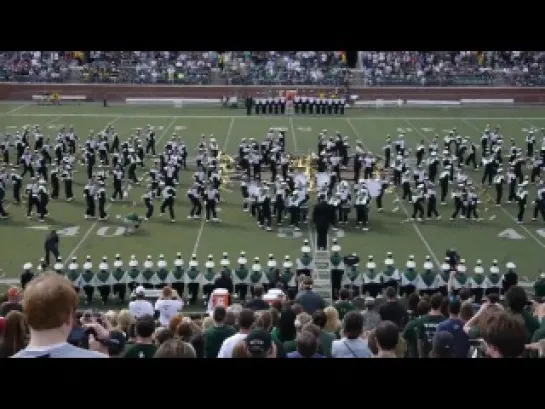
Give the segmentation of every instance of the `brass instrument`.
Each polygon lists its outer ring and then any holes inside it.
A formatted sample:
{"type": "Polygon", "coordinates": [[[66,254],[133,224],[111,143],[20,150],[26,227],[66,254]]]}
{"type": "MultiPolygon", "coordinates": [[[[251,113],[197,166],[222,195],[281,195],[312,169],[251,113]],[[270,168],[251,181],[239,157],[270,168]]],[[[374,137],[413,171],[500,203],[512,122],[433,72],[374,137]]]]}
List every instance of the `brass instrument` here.
{"type": "Polygon", "coordinates": [[[307,156],[299,157],[295,157],[290,160],[290,166],[295,170],[300,171],[304,173],[307,179],[308,187],[309,192],[316,192],[316,170],[314,166],[316,155],[311,152],[307,156]]]}
{"type": "Polygon", "coordinates": [[[219,152],[219,160],[222,183],[219,189],[226,191],[231,191],[232,183],[231,176],[236,170],[236,162],[234,158],[223,152],[219,152]]]}

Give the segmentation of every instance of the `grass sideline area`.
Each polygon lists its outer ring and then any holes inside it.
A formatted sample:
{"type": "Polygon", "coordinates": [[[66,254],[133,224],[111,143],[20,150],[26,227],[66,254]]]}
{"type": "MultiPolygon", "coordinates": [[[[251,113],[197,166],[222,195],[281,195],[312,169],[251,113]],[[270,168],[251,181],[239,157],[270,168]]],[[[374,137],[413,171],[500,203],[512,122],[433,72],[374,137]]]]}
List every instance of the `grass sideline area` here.
{"type": "MultiPolygon", "coordinates": [[[[85,139],[90,129],[97,131],[112,123],[123,141],[134,128],[143,128],[149,124],[155,127],[160,150],[173,132],[182,136],[191,157],[194,153],[201,134],[214,134],[223,152],[235,156],[241,137],[262,139],[269,127],[283,127],[287,129],[286,139],[287,151],[305,153],[316,150],[318,133],[323,129],[348,135],[352,148],[359,138],[370,151],[381,155],[387,133],[394,138],[400,129],[405,129],[408,147],[414,148],[420,140],[430,141],[436,133],[441,136],[454,127],[462,134],[478,142],[485,125],[500,126],[506,142],[512,137],[524,148],[525,129],[545,127],[545,110],[541,108],[395,108],[351,110],[345,117],[311,116],[246,116],[244,111],[227,109],[114,106],[107,108],[94,104],[75,106],[40,106],[25,104],[0,104],[0,133],[13,132],[25,125],[39,124],[47,137],[54,139],[60,126],[74,125],[79,138],[85,139]]],[[[35,267],[41,257],[46,229],[54,227],[61,231],[61,254],[64,262],[77,255],[80,265],[88,254],[96,267],[104,255],[112,264],[116,253],[120,253],[127,264],[131,254],[135,254],[142,264],[148,254],[155,260],[163,253],[171,266],[177,251],[182,252],[186,265],[192,253],[196,253],[201,267],[210,253],[218,265],[223,251],[228,252],[233,265],[242,249],[250,260],[258,256],[264,265],[270,252],[280,261],[288,254],[295,261],[305,238],[314,239],[315,235],[309,225],[295,235],[260,230],[252,217],[242,211],[242,200],[237,183],[232,188],[232,192],[223,191],[219,224],[188,220],[189,202],[184,195],[193,170],[183,172],[176,202],[176,223],[155,216],[132,236],[124,237],[121,217],[132,211],[143,215],[142,186],[131,189],[129,203],[109,203],[110,220],[103,222],[83,219],[84,205],[82,193],[85,178],[81,168],[74,180],[75,200],[69,204],[60,199],[48,205],[51,217],[43,224],[27,219],[25,208],[10,204],[12,194],[8,188],[6,204],[12,218],[0,221],[0,242],[2,253],[0,260],[0,283],[6,285],[17,282],[23,264],[31,261],[35,267]]],[[[413,207],[408,203],[394,203],[395,194],[387,194],[384,200],[385,212],[379,214],[373,206],[370,216],[370,232],[355,231],[350,225],[337,233],[344,254],[355,252],[364,260],[372,254],[380,267],[387,252],[392,251],[398,267],[404,266],[410,254],[414,255],[420,270],[428,254],[434,263],[441,264],[447,248],[455,247],[467,263],[469,273],[479,258],[487,269],[496,258],[503,270],[507,261],[515,261],[520,278],[532,281],[540,274],[545,246],[545,227],[543,222],[530,222],[532,206],[527,211],[525,224],[517,225],[514,219],[517,210],[515,204],[505,204],[500,208],[484,203],[493,192],[482,192],[480,210],[484,219],[481,223],[448,220],[453,204],[439,207],[444,220],[421,223],[404,223],[413,207]]],[[[478,172],[468,172],[471,179],[479,186],[482,175],[478,172]]],[[[111,194],[111,180],[107,181],[107,193],[111,194]]],[[[535,195],[532,186],[529,197],[532,201],[535,195]]]]}

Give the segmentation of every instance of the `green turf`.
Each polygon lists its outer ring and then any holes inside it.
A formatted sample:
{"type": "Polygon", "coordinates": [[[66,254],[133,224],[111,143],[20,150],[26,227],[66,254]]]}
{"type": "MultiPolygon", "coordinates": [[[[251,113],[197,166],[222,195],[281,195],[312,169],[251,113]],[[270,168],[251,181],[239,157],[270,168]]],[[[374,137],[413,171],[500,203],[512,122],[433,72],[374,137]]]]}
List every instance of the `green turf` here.
{"type": "MultiPolygon", "coordinates": [[[[197,108],[133,107],[123,105],[104,108],[98,105],[63,106],[59,107],[3,104],[0,108],[0,132],[27,124],[41,124],[47,136],[54,138],[59,125],[74,125],[79,135],[84,138],[90,129],[99,130],[112,122],[124,140],[131,129],[151,124],[157,128],[158,145],[162,146],[173,131],[182,135],[192,156],[201,133],[214,134],[224,151],[235,155],[241,137],[261,139],[270,127],[284,127],[288,129],[286,139],[288,151],[307,152],[316,148],[317,133],[325,128],[332,132],[337,130],[349,136],[353,146],[356,139],[361,139],[368,148],[380,154],[387,133],[395,135],[398,128],[407,128],[408,147],[414,147],[420,139],[428,139],[453,127],[478,141],[485,124],[500,125],[504,136],[517,138],[522,148],[524,137],[523,127],[545,127],[544,110],[540,108],[454,109],[367,109],[351,111],[346,117],[246,117],[243,111],[197,108]]],[[[179,250],[186,260],[195,252],[202,265],[210,253],[219,261],[223,251],[229,252],[233,264],[241,250],[246,251],[249,259],[258,256],[265,262],[268,253],[274,253],[279,261],[286,254],[297,257],[304,238],[315,236],[305,227],[300,238],[279,238],[276,234],[259,230],[252,218],[241,210],[241,199],[238,186],[234,186],[234,193],[222,193],[221,224],[211,224],[185,219],[189,208],[185,193],[187,181],[191,178],[192,171],[183,173],[176,209],[177,222],[173,225],[166,219],[155,218],[145,224],[135,236],[100,237],[97,232],[113,233],[120,223],[115,216],[129,213],[131,205],[115,203],[109,208],[110,219],[107,223],[83,220],[83,175],[80,170],[75,179],[76,200],[69,204],[61,200],[50,204],[51,218],[44,225],[60,228],[77,227],[77,235],[60,239],[63,258],[78,256],[81,263],[86,255],[90,255],[97,266],[101,256],[108,256],[111,262],[117,252],[126,260],[134,253],[142,262],[148,254],[155,259],[162,253],[170,263],[179,250]]],[[[385,197],[385,213],[379,214],[373,208],[370,218],[371,231],[364,233],[347,228],[340,242],[344,253],[357,252],[363,258],[373,254],[380,266],[387,251],[392,251],[399,265],[404,264],[409,254],[414,254],[418,265],[422,265],[427,254],[437,261],[441,261],[447,248],[455,247],[467,261],[471,271],[476,259],[481,258],[487,267],[496,258],[503,264],[509,260],[515,261],[522,276],[534,279],[542,265],[545,234],[543,223],[531,224],[530,208],[526,215],[527,223],[521,226],[514,224],[516,205],[505,205],[501,208],[492,207],[486,211],[481,207],[485,220],[481,223],[449,222],[448,217],[452,210],[451,205],[439,208],[445,220],[420,224],[402,223],[411,209],[410,204],[402,205],[396,213],[393,194],[385,197]],[[497,237],[505,229],[511,229],[524,239],[515,240],[497,237]]],[[[30,229],[39,225],[35,219],[27,220],[24,209],[12,204],[8,209],[12,216],[9,220],[0,221],[0,267],[8,278],[17,278],[24,262],[37,263],[42,254],[45,231],[30,229]]],[[[131,197],[137,201],[137,212],[144,213],[140,198],[143,192],[141,188],[131,190],[131,197]]],[[[472,174],[473,180],[480,180],[480,173],[472,174]]],[[[8,205],[12,194],[8,191],[8,205]]],[[[111,193],[110,181],[107,189],[111,193]]]]}

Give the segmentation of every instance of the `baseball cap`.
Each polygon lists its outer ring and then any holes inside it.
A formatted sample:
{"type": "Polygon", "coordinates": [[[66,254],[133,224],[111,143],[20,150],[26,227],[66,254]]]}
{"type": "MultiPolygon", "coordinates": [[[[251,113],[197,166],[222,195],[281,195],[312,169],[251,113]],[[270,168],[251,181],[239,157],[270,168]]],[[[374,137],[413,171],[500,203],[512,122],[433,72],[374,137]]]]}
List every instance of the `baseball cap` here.
{"type": "Polygon", "coordinates": [[[135,294],[138,295],[144,295],[145,293],[145,288],[142,286],[138,286],[135,291],[135,294]]]}
{"type": "Polygon", "coordinates": [[[125,334],[121,331],[115,330],[109,332],[109,339],[99,339],[98,341],[103,345],[107,347],[110,355],[118,355],[123,351],[125,347],[126,339],[125,334]]]}
{"type": "Polygon", "coordinates": [[[0,317],[0,335],[3,335],[5,331],[6,327],[6,319],[4,317],[0,317]]]}
{"type": "Polygon", "coordinates": [[[439,356],[447,356],[453,354],[455,345],[454,344],[454,339],[453,335],[449,332],[445,331],[439,331],[434,335],[433,342],[433,351],[439,356]]]}
{"type": "Polygon", "coordinates": [[[250,332],[247,336],[245,340],[246,345],[248,350],[253,357],[265,357],[272,345],[272,339],[271,335],[267,331],[260,329],[255,329],[250,332]]]}

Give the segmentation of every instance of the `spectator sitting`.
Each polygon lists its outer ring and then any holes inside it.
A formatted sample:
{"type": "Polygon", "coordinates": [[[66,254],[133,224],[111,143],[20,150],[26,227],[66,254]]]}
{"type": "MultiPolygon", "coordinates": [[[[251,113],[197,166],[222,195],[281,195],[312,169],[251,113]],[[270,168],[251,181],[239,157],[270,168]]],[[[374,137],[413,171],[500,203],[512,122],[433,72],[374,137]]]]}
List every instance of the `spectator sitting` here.
{"type": "Polygon", "coordinates": [[[359,312],[351,311],[346,314],[344,321],[343,333],[344,337],[339,340],[335,340],[332,345],[332,358],[370,358],[372,354],[369,348],[366,340],[362,339],[364,324],[364,318],[359,312]]]}
{"type": "Polygon", "coordinates": [[[532,337],[531,342],[534,343],[538,342],[544,339],[545,339],[545,304],[541,304],[536,307],[536,317],[540,323],[541,323],[539,328],[535,331],[532,337]]]}
{"type": "Polygon", "coordinates": [[[249,301],[247,302],[246,307],[247,308],[255,311],[264,310],[268,310],[270,307],[268,303],[263,300],[264,288],[261,286],[255,286],[254,289],[254,294],[253,298],[249,301]]]}
{"type": "Polygon", "coordinates": [[[179,326],[184,320],[185,319],[183,315],[179,314],[176,314],[175,316],[171,318],[168,325],[168,329],[174,333],[176,333],[179,326]]]}
{"type": "Polygon", "coordinates": [[[460,318],[464,323],[464,325],[474,316],[475,312],[475,310],[472,302],[468,300],[469,301],[466,301],[462,302],[459,316],[460,318]]]}
{"type": "Polygon", "coordinates": [[[24,315],[18,311],[13,310],[9,312],[5,318],[5,327],[3,339],[0,345],[0,359],[9,357],[15,354],[27,346],[28,336],[24,315]]]}
{"type": "Polygon", "coordinates": [[[326,324],[324,330],[335,335],[338,340],[340,337],[340,333],[342,329],[342,323],[339,318],[339,314],[336,308],[332,307],[333,306],[327,306],[324,310],[327,319],[326,324]]]}
{"type": "Polygon", "coordinates": [[[128,309],[123,309],[118,313],[117,318],[117,326],[114,328],[124,333],[126,337],[127,341],[128,339],[128,335],[130,331],[130,326],[134,323],[134,319],[132,315],[130,313],[128,309]]]}
{"type": "Polygon", "coordinates": [[[153,358],[197,358],[196,353],[192,345],[177,338],[171,338],[162,343],[156,352],[153,358]]]}
{"type": "Polygon", "coordinates": [[[456,349],[454,336],[450,332],[446,331],[441,331],[439,330],[435,333],[432,344],[432,349],[430,357],[435,358],[456,358],[456,349]]]}
{"type": "Polygon", "coordinates": [[[148,315],[153,317],[155,312],[155,311],[152,305],[149,301],[145,299],[145,294],[146,292],[144,286],[138,286],[135,291],[135,300],[129,303],[129,310],[132,316],[136,319],[143,316],[148,315]]]}
{"type": "Polygon", "coordinates": [[[392,287],[388,287],[385,292],[386,298],[386,302],[380,306],[379,311],[380,318],[384,321],[390,321],[396,324],[400,328],[404,328],[408,320],[407,311],[397,298],[396,290],[392,287]]]}
{"type": "Polygon", "coordinates": [[[426,314],[411,322],[411,325],[407,325],[403,333],[403,337],[407,342],[409,346],[417,342],[419,347],[419,357],[429,357],[429,353],[431,352],[431,344],[438,324],[446,319],[441,312],[441,308],[443,301],[443,296],[439,293],[435,293],[430,299],[430,310],[428,314],[426,314]]]}
{"type": "Polygon", "coordinates": [[[154,311],[155,309],[155,316],[159,318],[159,322],[163,327],[167,327],[173,317],[181,311],[184,305],[183,301],[179,299],[177,294],[170,287],[166,286],[167,287],[163,287],[161,297],[156,301],[154,311]]]}
{"type": "Polygon", "coordinates": [[[105,331],[105,333],[97,334],[96,339],[92,334],[90,337],[89,344],[89,348],[107,355],[111,358],[119,358],[123,357],[126,342],[125,335],[123,332],[116,330],[110,331],[105,331]]]}
{"type": "Polygon", "coordinates": [[[334,308],[338,311],[339,319],[342,321],[347,313],[356,309],[356,308],[353,304],[349,299],[350,293],[348,289],[342,288],[339,293],[339,300],[333,304],[334,308]]]}
{"type": "Polygon", "coordinates": [[[246,352],[249,358],[276,358],[276,348],[271,336],[269,332],[264,330],[260,328],[258,328],[251,331],[241,343],[244,343],[246,347],[246,352]]]}
{"type": "Polygon", "coordinates": [[[11,287],[7,293],[7,301],[3,303],[0,307],[0,316],[6,317],[10,311],[17,311],[22,312],[22,306],[20,302],[20,290],[16,287],[11,287]]]}
{"type": "Polygon", "coordinates": [[[497,311],[490,316],[487,327],[483,331],[483,338],[486,344],[486,355],[491,358],[521,358],[525,350],[525,346],[527,338],[527,330],[519,317],[504,311],[497,311]]]}
{"type": "Polygon", "coordinates": [[[516,285],[510,287],[505,296],[506,302],[510,313],[522,320],[526,329],[527,335],[527,341],[529,342],[533,335],[539,328],[540,324],[534,316],[526,309],[528,305],[528,298],[526,292],[522,287],[516,285]]]}
{"type": "Polygon", "coordinates": [[[239,319],[239,332],[225,339],[222,344],[217,356],[219,358],[232,358],[234,346],[246,338],[248,334],[251,330],[254,323],[254,312],[249,309],[244,309],[240,312],[239,319]]]}
{"type": "Polygon", "coordinates": [[[313,322],[319,329],[318,341],[321,349],[326,357],[331,357],[331,353],[332,345],[336,338],[335,334],[325,331],[325,327],[327,320],[324,310],[316,310],[312,316],[313,322]]]}
{"type": "Polygon", "coordinates": [[[227,313],[226,309],[222,306],[217,306],[213,312],[213,326],[204,332],[205,354],[205,358],[217,358],[222,344],[226,339],[235,334],[236,330],[232,327],[225,324],[225,321],[227,313]]]}
{"type": "Polygon", "coordinates": [[[483,331],[489,323],[491,315],[502,310],[501,304],[492,304],[488,302],[484,302],[481,306],[479,310],[470,320],[466,322],[464,326],[464,330],[468,335],[469,339],[478,339],[482,337],[483,331]]]}
{"type": "Polygon", "coordinates": [[[30,340],[28,346],[12,357],[19,358],[105,358],[106,355],[92,351],[85,350],[74,346],[66,342],[73,326],[73,322],[79,299],[69,281],[56,273],[46,272],[35,278],[27,285],[23,297],[23,312],[30,331],[30,340]]]}
{"type": "Polygon", "coordinates": [[[297,336],[296,343],[296,351],[287,354],[287,358],[324,358],[324,356],[318,353],[318,340],[316,336],[311,332],[306,330],[302,330],[297,336]]]}
{"type": "Polygon", "coordinates": [[[397,358],[396,349],[399,343],[399,329],[393,322],[385,321],[380,323],[374,332],[376,341],[376,345],[378,349],[377,358],[397,358]]]}
{"type": "Polygon", "coordinates": [[[438,325],[436,330],[439,332],[447,332],[451,334],[453,338],[452,342],[454,349],[453,353],[455,358],[467,358],[470,349],[469,338],[463,329],[464,323],[459,317],[461,306],[461,302],[457,299],[449,301],[448,310],[449,318],[438,325]]]}
{"type": "Polygon", "coordinates": [[[0,344],[2,341],[4,336],[6,325],[6,321],[5,317],[1,317],[0,315],[0,344]]]}
{"type": "Polygon", "coordinates": [[[162,327],[158,327],[160,328],[157,328],[153,336],[154,343],[159,347],[161,345],[166,341],[174,337],[174,335],[170,329],[162,327]]]}
{"type": "Polygon", "coordinates": [[[136,334],[136,341],[133,345],[129,346],[125,354],[124,358],[152,358],[157,350],[157,347],[154,343],[152,338],[155,330],[155,323],[152,315],[144,315],[136,320],[135,330],[136,334]]]}
{"type": "MultiPolygon", "coordinates": [[[[256,316],[255,321],[254,328],[260,328],[265,330],[271,334],[272,328],[272,315],[269,309],[265,311],[260,311],[256,312],[256,316]]],[[[275,345],[275,354],[277,358],[285,358],[285,351],[281,342],[273,337],[272,338],[275,345]]]]}
{"type": "Polygon", "coordinates": [[[326,307],[326,303],[320,295],[313,291],[312,286],[313,282],[311,277],[304,276],[302,283],[302,289],[298,294],[296,298],[296,302],[300,304],[305,312],[312,315],[316,311],[320,309],[324,309],[326,307]]]}
{"type": "Polygon", "coordinates": [[[412,320],[418,317],[417,309],[418,307],[418,303],[420,302],[420,298],[418,294],[416,293],[411,293],[407,299],[407,322],[412,320]]]}
{"type": "Polygon", "coordinates": [[[81,311],[77,311],[73,323],[73,327],[70,333],[67,341],[72,345],[87,349],[88,347],[88,341],[87,343],[88,338],[83,327],[82,322],[83,314],[81,311]]]}

